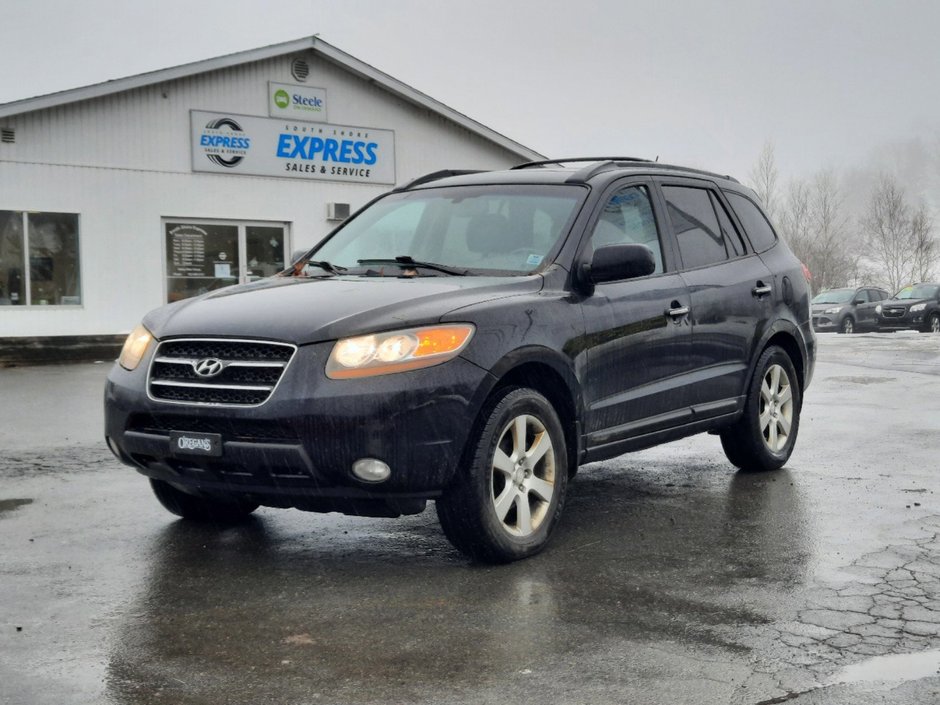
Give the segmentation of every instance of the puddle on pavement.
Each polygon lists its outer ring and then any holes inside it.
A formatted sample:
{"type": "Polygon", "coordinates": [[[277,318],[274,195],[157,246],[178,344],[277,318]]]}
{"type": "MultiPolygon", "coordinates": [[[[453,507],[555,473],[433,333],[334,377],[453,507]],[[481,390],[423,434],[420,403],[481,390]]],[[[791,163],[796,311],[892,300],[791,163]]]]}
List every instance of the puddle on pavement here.
{"type": "Polygon", "coordinates": [[[940,675],[940,650],[925,651],[925,652],[874,657],[845,667],[831,677],[830,684],[852,684],[868,682],[897,682],[910,681],[940,675]]]}
{"type": "Polygon", "coordinates": [[[33,503],[33,499],[25,498],[20,499],[0,499],[0,514],[14,510],[22,506],[33,503]]]}

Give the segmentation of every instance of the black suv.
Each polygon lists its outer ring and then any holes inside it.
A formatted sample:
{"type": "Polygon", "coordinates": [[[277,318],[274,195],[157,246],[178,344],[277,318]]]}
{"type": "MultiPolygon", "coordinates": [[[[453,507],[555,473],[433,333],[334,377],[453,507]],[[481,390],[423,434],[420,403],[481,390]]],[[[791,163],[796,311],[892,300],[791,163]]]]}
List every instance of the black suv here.
{"type": "Polygon", "coordinates": [[[908,329],[917,330],[926,333],[940,333],[940,283],[921,283],[903,288],[877,308],[879,330],[888,331],[908,329]]]}
{"type": "Polygon", "coordinates": [[[590,158],[531,163],[499,172],[437,172],[376,198],[278,276],[168,305],[151,312],[130,336],[106,383],[106,440],[118,458],[149,477],[158,500],[171,512],[190,519],[238,520],[260,505],[378,516],[420,513],[433,498],[443,531],[457,548],[478,559],[503,563],[533,554],[545,545],[563,510],[568,482],[579,466],[701,432],[717,433],[730,462],[743,469],[772,470],[786,463],[797,438],[803,392],[812,377],[815,353],[808,288],[800,262],[776,235],[751,191],[729,177],[629,158],[590,158]]]}

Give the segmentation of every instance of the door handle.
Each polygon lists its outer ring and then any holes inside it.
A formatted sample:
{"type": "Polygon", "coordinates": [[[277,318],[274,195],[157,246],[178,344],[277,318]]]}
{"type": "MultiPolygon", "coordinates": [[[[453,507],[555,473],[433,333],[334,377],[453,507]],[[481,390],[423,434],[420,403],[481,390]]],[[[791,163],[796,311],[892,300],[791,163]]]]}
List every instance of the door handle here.
{"type": "Polygon", "coordinates": [[[689,314],[690,310],[689,306],[675,306],[675,307],[667,309],[665,313],[674,319],[676,319],[689,314]]]}
{"type": "Polygon", "coordinates": [[[758,280],[756,287],[752,289],[752,293],[755,297],[760,298],[764,296],[769,295],[772,291],[772,287],[764,284],[758,280]]]}

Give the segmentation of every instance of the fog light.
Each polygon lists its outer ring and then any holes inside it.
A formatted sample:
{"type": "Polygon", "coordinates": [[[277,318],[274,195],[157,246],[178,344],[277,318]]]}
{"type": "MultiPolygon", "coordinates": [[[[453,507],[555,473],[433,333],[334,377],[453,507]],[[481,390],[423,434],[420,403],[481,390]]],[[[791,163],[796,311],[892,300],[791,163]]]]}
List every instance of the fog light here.
{"type": "Polygon", "coordinates": [[[389,466],[385,463],[379,460],[371,458],[358,459],[353,465],[352,472],[358,478],[366,482],[382,482],[388,479],[391,473],[389,466]]]}

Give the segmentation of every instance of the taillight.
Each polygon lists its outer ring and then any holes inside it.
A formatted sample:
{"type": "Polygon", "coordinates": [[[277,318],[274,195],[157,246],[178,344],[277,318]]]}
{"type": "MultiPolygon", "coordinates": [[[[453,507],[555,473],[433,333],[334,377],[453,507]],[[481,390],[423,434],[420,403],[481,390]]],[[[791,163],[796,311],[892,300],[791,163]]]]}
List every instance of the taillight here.
{"type": "Polygon", "coordinates": [[[801,262],[802,271],[805,279],[809,284],[812,280],[812,275],[809,269],[805,264],[801,262]]]}

